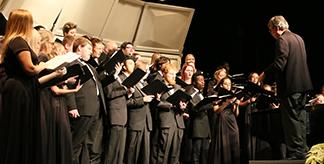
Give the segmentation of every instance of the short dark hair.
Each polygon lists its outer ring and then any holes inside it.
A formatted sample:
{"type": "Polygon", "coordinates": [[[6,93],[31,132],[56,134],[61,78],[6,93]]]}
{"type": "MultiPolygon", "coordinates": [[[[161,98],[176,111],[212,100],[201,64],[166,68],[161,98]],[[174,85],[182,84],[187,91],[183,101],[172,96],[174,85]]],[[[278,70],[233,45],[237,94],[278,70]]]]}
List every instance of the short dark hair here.
{"type": "Polygon", "coordinates": [[[192,82],[195,86],[197,79],[197,77],[200,76],[204,76],[204,75],[203,71],[198,70],[198,71],[195,72],[192,76],[192,82]]]}
{"type": "Polygon", "coordinates": [[[72,29],[76,29],[77,28],[77,24],[76,24],[72,22],[68,22],[64,24],[62,30],[63,30],[63,34],[66,33],[67,33],[72,29]]]}
{"type": "Polygon", "coordinates": [[[128,41],[123,42],[120,46],[121,49],[126,49],[126,47],[128,44],[133,45],[133,43],[128,41]]]}
{"type": "Polygon", "coordinates": [[[161,70],[162,65],[166,63],[171,62],[171,59],[165,56],[161,56],[155,61],[155,65],[157,69],[157,70],[161,70]]]}

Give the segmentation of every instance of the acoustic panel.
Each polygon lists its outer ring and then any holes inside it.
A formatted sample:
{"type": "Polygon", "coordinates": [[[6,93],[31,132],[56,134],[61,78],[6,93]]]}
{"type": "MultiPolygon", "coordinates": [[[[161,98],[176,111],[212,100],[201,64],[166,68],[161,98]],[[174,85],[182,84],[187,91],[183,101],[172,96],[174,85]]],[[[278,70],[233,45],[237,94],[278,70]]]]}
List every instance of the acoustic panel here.
{"type": "Polygon", "coordinates": [[[107,38],[121,42],[128,41],[132,42],[136,32],[144,4],[144,2],[143,1],[135,0],[117,0],[114,4],[112,9],[107,18],[106,23],[100,35],[101,38],[107,38]]]}
{"type": "Polygon", "coordinates": [[[153,49],[157,49],[162,52],[178,54],[182,53],[184,43],[187,35],[194,11],[194,9],[170,5],[163,5],[155,3],[145,3],[144,9],[135,38],[134,43],[137,49],[143,49],[148,50],[153,49]]]}
{"type": "MultiPolygon", "coordinates": [[[[62,29],[63,25],[67,22],[72,22],[76,23],[78,27],[77,29],[77,33],[81,35],[99,36],[105,24],[106,20],[113,5],[116,0],[91,0],[93,1],[85,0],[79,0],[77,1],[65,1],[62,12],[59,19],[58,18],[57,26],[55,29],[56,34],[57,33],[62,33],[62,29]]],[[[56,13],[60,12],[59,11],[58,9],[56,13]]]]}

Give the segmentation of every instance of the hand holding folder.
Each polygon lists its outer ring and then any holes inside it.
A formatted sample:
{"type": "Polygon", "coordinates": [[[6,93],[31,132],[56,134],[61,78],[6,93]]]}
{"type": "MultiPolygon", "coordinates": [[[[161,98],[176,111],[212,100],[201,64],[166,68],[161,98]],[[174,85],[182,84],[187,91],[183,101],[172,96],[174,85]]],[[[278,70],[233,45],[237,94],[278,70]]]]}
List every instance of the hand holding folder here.
{"type": "Polygon", "coordinates": [[[178,106],[181,100],[183,102],[188,102],[192,97],[188,94],[180,89],[179,89],[165,100],[167,100],[167,101],[176,106],[178,106]]]}
{"type": "Polygon", "coordinates": [[[104,61],[98,66],[97,71],[97,72],[101,72],[105,70],[108,74],[112,74],[115,70],[115,65],[118,63],[123,63],[126,58],[126,57],[121,50],[119,50],[114,53],[113,53],[111,58],[106,58],[108,59],[104,61]]]}
{"type": "Polygon", "coordinates": [[[237,96],[236,95],[236,94],[231,91],[228,90],[221,87],[218,89],[218,98],[221,99],[229,99],[237,96]]]}
{"type": "Polygon", "coordinates": [[[41,87],[47,87],[51,86],[56,85],[66,80],[71,77],[76,76],[83,74],[83,71],[80,65],[79,64],[76,64],[66,67],[66,71],[68,71],[63,76],[54,78],[51,80],[41,85],[41,87]]]}
{"type": "Polygon", "coordinates": [[[211,95],[206,97],[204,97],[200,102],[199,100],[198,104],[194,107],[199,108],[204,105],[214,102],[221,99],[222,98],[220,98],[216,95],[211,95]]]}
{"type": "Polygon", "coordinates": [[[122,84],[128,88],[135,86],[146,74],[146,72],[139,68],[136,68],[130,76],[125,79],[122,83],[122,84]]]}
{"type": "Polygon", "coordinates": [[[259,85],[256,84],[251,82],[247,82],[246,86],[244,87],[243,91],[250,93],[250,95],[254,96],[258,94],[264,94],[273,96],[274,94],[273,92],[266,90],[259,85]]]}

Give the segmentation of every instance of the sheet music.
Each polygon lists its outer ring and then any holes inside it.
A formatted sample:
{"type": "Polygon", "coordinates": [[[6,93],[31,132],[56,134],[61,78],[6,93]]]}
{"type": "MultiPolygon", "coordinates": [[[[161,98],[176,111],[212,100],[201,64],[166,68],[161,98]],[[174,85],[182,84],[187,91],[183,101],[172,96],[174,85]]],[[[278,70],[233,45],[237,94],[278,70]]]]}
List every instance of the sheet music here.
{"type": "Polygon", "coordinates": [[[80,58],[80,55],[77,54],[72,52],[68,52],[70,53],[67,53],[63,55],[56,56],[48,61],[46,63],[46,68],[52,70],[56,70],[66,66],[68,64],[80,58]]]}

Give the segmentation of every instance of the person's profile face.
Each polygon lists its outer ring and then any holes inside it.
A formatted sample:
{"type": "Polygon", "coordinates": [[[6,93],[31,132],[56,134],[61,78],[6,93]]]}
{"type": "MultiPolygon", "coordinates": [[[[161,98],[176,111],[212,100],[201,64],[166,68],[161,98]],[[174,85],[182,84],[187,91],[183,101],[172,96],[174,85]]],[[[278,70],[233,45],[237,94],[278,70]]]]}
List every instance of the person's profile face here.
{"type": "Polygon", "coordinates": [[[69,33],[65,33],[67,34],[65,35],[76,36],[77,33],[75,32],[77,32],[75,27],[74,29],[71,29],[67,32],[69,33]]]}
{"type": "Polygon", "coordinates": [[[254,72],[251,76],[250,81],[253,83],[257,84],[259,79],[259,75],[255,73],[254,72]]]}
{"type": "Polygon", "coordinates": [[[228,79],[224,79],[222,86],[223,88],[230,91],[231,89],[231,80],[227,78],[228,79]]]}
{"type": "Polygon", "coordinates": [[[101,54],[103,51],[104,45],[99,43],[97,44],[93,47],[93,57],[98,58],[99,58],[101,54]]]}
{"type": "Polygon", "coordinates": [[[80,51],[79,49],[79,54],[80,54],[82,59],[86,61],[87,61],[89,60],[92,53],[92,46],[90,44],[86,44],[86,45],[82,47],[82,46],[79,47],[80,51]]]}
{"type": "Polygon", "coordinates": [[[220,68],[222,69],[217,70],[214,75],[215,79],[218,81],[226,77],[227,76],[227,72],[225,68],[220,68]]]}
{"type": "Polygon", "coordinates": [[[130,59],[129,59],[127,60],[126,60],[124,64],[125,64],[125,71],[128,71],[126,72],[132,73],[133,72],[135,67],[135,63],[134,60],[130,59]]]}
{"type": "Polygon", "coordinates": [[[185,63],[195,63],[195,57],[192,55],[187,55],[185,59],[185,63]]]}
{"type": "Polygon", "coordinates": [[[205,83],[204,76],[202,75],[198,76],[197,75],[196,83],[197,87],[196,85],[197,89],[201,90],[204,89],[205,83]]]}
{"type": "Polygon", "coordinates": [[[174,85],[176,82],[175,78],[176,80],[176,71],[172,70],[171,70],[165,74],[165,78],[166,82],[172,85],[174,85]]]}
{"type": "Polygon", "coordinates": [[[278,32],[276,28],[269,28],[269,31],[272,37],[274,37],[276,40],[279,36],[278,32]]]}
{"type": "Polygon", "coordinates": [[[189,66],[187,66],[184,71],[184,77],[187,78],[191,78],[194,72],[194,71],[193,67],[189,66]]]}
{"type": "Polygon", "coordinates": [[[127,44],[125,48],[125,49],[122,50],[125,55],[132,55],[133,54],[135,50],[133,46],[134,45],[128,44],[127,44]]]}

